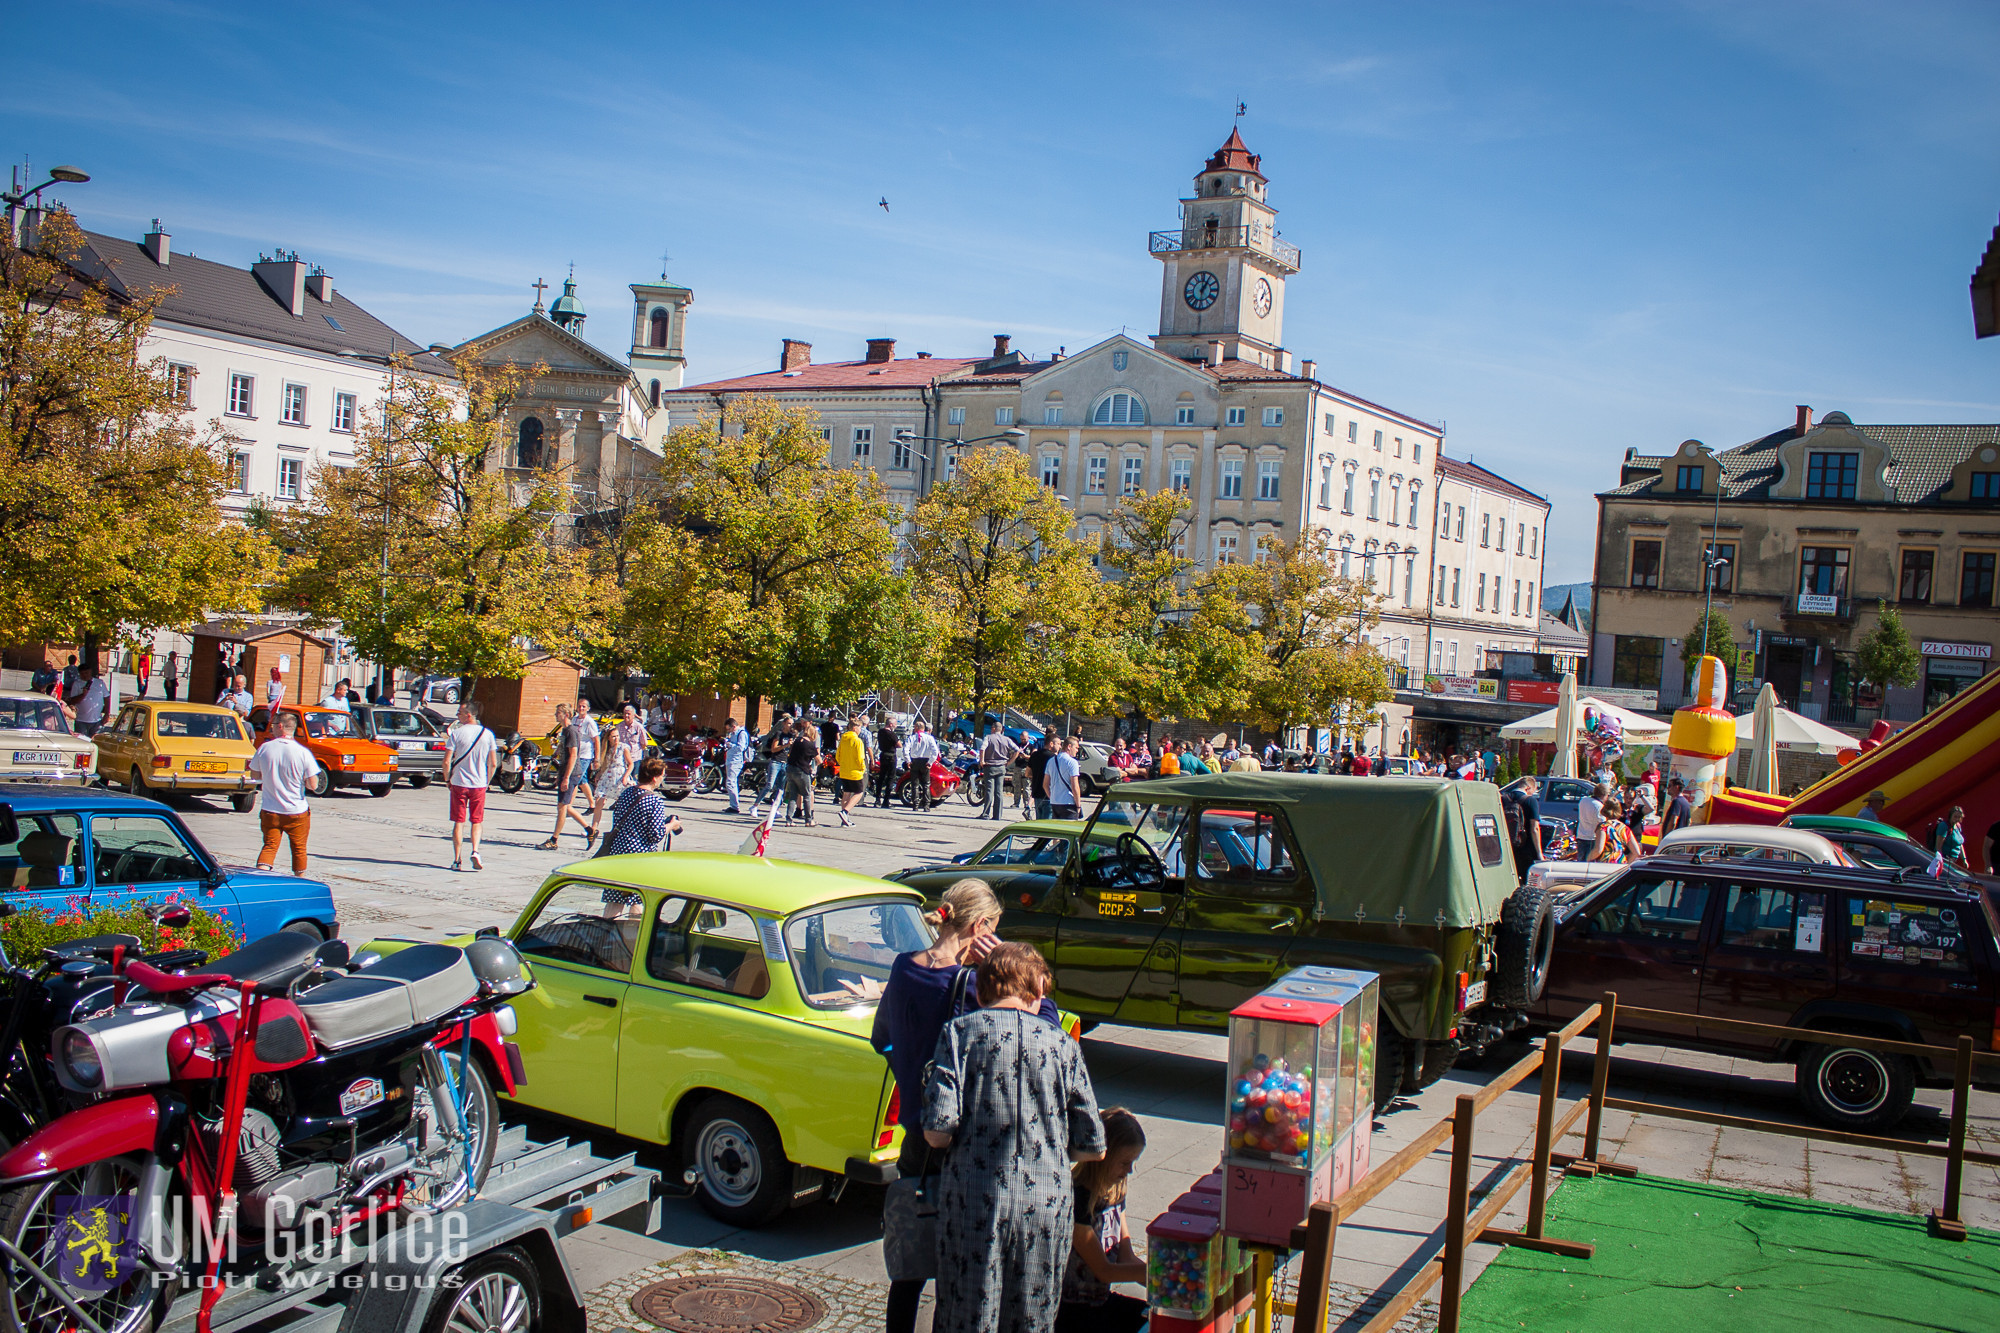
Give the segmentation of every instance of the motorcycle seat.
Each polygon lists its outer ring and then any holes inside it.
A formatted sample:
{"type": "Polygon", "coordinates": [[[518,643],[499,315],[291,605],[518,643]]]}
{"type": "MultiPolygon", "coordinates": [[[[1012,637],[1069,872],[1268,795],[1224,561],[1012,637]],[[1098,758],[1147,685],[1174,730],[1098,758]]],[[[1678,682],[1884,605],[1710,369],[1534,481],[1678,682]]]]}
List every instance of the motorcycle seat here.
{"type": "Polygon", "coordinates": [[[438,944],[421,944],[391,955],[357,974],[335,980],[303,992],[295,998],[318,1045],[336,1050],[437,1020],[477,994],[478,981],[462,948],[438,944]]]}
{"type": "Polygon", "coordinates": [[[202,968],[203,974],[227,976],[237,981],[253,981],[261,985],[287,985],[310,968],[320,947],[317,938],[293,931],[280,931],[250,942],[238,951],[213,960],[202,968]]]}
{"type": "Polygon", "coordinates": [[[108,934],[69,940],[49,947],[47,953],[65,960],[72,960],[93,957],[109,960],[116,946],[123,946],[128,956],[136,956],[142,952],[142,942],[135,936],[127,934],[108,934]]]}

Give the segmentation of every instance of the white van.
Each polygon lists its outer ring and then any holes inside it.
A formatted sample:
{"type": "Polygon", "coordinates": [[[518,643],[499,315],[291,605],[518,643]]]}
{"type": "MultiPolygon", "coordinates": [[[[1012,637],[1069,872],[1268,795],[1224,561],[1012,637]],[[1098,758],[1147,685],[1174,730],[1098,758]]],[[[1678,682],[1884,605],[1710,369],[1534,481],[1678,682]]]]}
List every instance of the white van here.
{"type": "MultiPolygon", "coordinates": [[[[1819,834],[1800,829],[1744,824],[1716,824],[1685,827],[1665,836],[1649,855],[1688,857],[1697,860],[1730,859],[1760,859],[1851,866],[1857,863],[1835,844],[1819,834]]],[[[1532,888],[1581,885],[1595,882],[1623,868],[1619,862],[1543,861],[1531,866],[1525,886],[1532,888]]]]}

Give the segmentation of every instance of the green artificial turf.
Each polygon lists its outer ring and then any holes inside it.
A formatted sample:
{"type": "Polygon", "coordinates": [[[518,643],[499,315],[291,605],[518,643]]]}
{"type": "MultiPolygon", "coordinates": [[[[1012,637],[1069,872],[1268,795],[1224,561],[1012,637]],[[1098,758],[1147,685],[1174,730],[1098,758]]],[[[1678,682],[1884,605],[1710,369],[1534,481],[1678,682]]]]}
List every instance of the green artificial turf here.
{"type": "Polygon", "coordinates": [[[1583,1261],[1509,1247],[1484,1271],[1465,1296],[1462,1328],[1479,1333],[1510,1333],[1522,1329],[1567,1333],[1677,1333],[1681,1330],[1809,1330],[1813,1333],[1864,1333],[1869,1330],[2000,1330],[2000,1235],[1973,1231],[1964,1243],[1931,1238],[1922,1219],[1648,1176],[1628,1178],[1567,1179],[1549,1200],[1547,1235],[1595,1244],[1595,1257],[1583,1261]]]}

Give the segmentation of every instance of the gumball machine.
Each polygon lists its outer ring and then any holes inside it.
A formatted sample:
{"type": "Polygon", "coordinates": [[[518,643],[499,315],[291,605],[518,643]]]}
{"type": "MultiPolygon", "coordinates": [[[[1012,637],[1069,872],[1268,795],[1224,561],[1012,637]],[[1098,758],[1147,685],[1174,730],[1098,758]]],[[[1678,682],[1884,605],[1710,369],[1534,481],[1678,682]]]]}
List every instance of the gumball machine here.
{"type": "Polygon", "coordinates": [[[1292,1228],[1303,1221],[1312,1203],[1340,1197],[1367,1167],[1365,1139],[1357,1148],[1357,1125],[1368,1126],[1372,1113],[1373,1036],[1377,1015],[1378,981],[1374,974],[1316,967],[1295,970],[1232,1012],[1230,1027],[1230,1072],[1227,1086],[1223,1229],[1230,1236],[1268,1246],[1289,1247],[1292,1228]],[[1363,1069],[1370,1075],[1364,1101],[1363,1069]]]}
{"type": "Polygon", "coordinates": [[[1224,1271],[1224,1243],[1216,1217],[1169,1211],[1147,1225],[1148,1300],[1151,1307],[1150,1327],[1158,1333],[1195,1333],[1212,1327],[1216,1304],[1230,1296],[1233,1274],[1224,1271]]]}

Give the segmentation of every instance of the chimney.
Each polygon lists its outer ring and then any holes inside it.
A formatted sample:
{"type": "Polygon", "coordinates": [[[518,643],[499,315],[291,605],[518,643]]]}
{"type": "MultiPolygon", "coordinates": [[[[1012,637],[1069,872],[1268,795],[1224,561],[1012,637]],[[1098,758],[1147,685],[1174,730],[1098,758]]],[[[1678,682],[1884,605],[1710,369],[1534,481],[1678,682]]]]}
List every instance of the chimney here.
{"type": "Polygon", "coordinates": [[[141,243],[146,253],[158,266],[165,267],[170,264],[170,235],[166,233],[160,219],[153,219],[152,230],[146,234],[141,243]]]}
{"type": "Polygon", "coordinates": [[[1291,364],[1290,355],[1284,347],[1277,347],[1274,352],[1272,367],[1282,373],[1289,373],[1291,364]]]}
{"type": "Polygon", "coordinates": [[[780,371],[788,372],[805,368],[810,365],[811,344],[800,339],[782,339],[780,371]]]}
{"type": "Polygon", "coordinates": [[[994,349],[992,355],[996,359],[1008,355],[1012,336],[1004,334],[995,334],[994,339],[994,349]]]}
{"type": "Polygon", "coordinates": [[[1300,371],[1302,378],[1309,380],[1316,380],[1316,361],[1310,358],[1302,360],[1300,371]]]}
{"type": "Polygon", "coordinates": [[[925,351],[921,351],[915,354],[917,359],[932,359],[932,353],[925,351]]]}
{"type": "Polygon", "coordinates": [[[253,267],[253,273],[264,287],[294,316],[303,316],[304,310],[306,265],[293,252],[277,251],[275,257],[262,257],[253,267]]]}
{"type": "Polygon", "coordinates": [[[867,352],[864,363],[870,364],[885,363],[894,360],[895,338],[873,338],[867,340],[867,352]]]}
{"type": "Polygon", "coordinates": [[[1210,341],[1209,348],[1209,366],[1219,368],[1223,360],[1223,344],[1220,339],[1210,341]]]}
{"type": "Polygon", "coordinates": [[[1797,405],[1796,413],[1795,435],[1801,437],[1808,433],[1812,426],[1812,410],[1809,405],[1797,405]]]}
{"type": "Polygon", "coordinates": [[[325,303],[331,303],[334,295],[333,279],[322,270],[315,269],[306,277],[305,286],[307,293],[325,303]]]}

